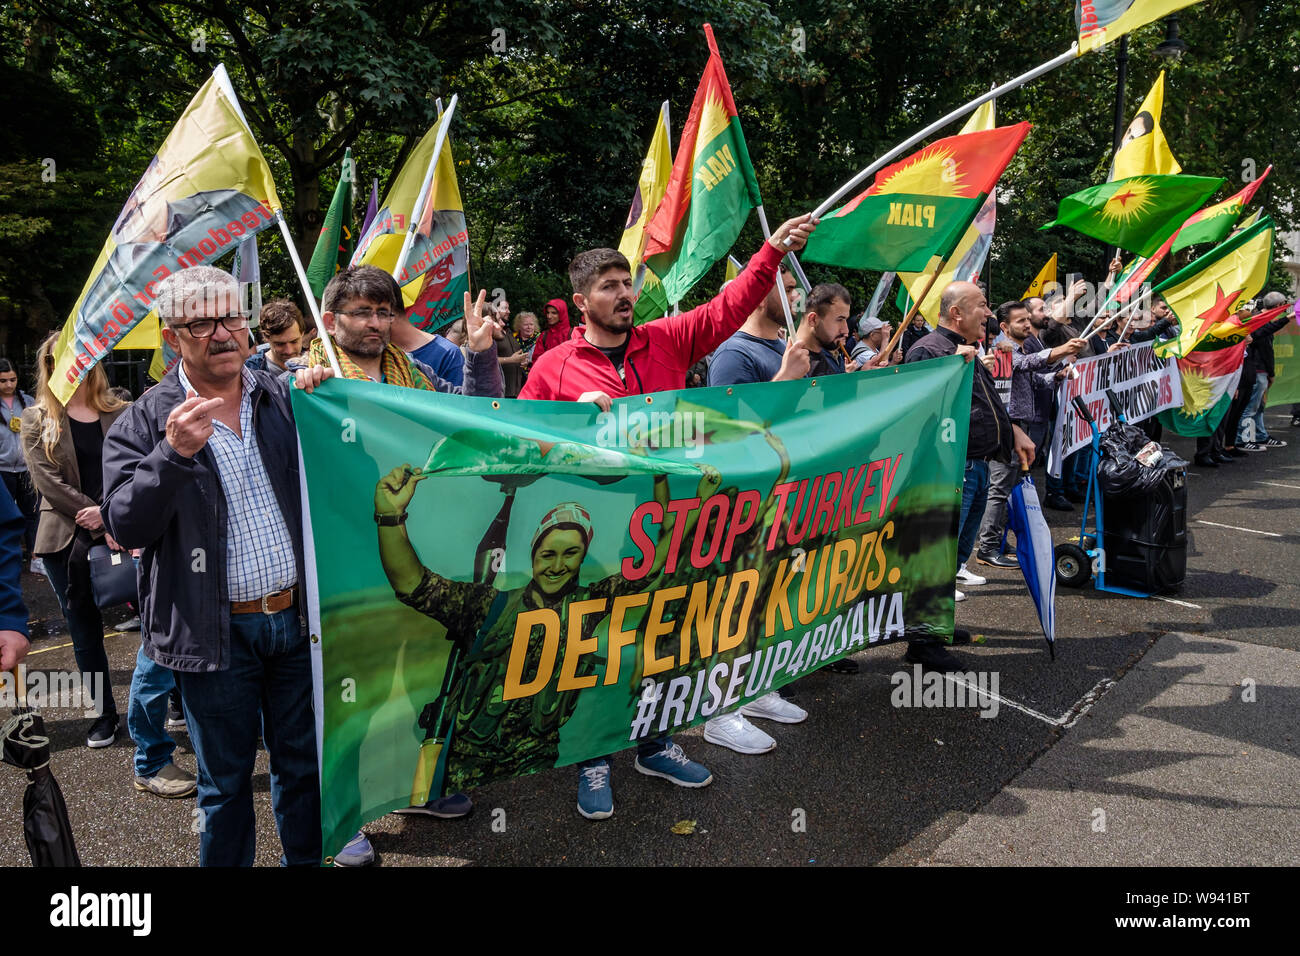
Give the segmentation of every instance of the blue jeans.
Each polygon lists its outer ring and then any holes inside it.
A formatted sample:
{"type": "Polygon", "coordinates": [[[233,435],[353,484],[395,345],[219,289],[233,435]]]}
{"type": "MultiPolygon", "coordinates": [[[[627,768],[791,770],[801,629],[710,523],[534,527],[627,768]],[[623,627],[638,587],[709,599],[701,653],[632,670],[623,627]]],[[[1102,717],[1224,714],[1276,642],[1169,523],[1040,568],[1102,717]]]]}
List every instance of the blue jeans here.
{"type": "Polygon", "coordinates": [[[255,846],[255,822],[251,782],[260,727],[270,757],[272,801],[284,853],[280,862],[286,865],[318,865],[321,860],[321,817],[309,642],[301,627],[295,607],[270,615],[255,613],[230,616],[230,660],[225,670],[199,673],[175,672],[198,765],[198,806],[201,829],[200,860],[202,866],[252,866],[255,846]]]}
{"type": "Polygon", "coordinates": [[[68,626],[78,668],[83,676],[102,682],[91,685],[103,688],[102,699],[95,702],[95,710],[102,715],[116,716],[117,711],[112,692],[108,659],[105,648],[102,616],[94,601],[88,561],[70,561],[71,545],[59,552],[43,556],[46,572],[68,626]]]}
{"type": "Polygon", "coordinates": [[[175,686],[174,672],[146,657],[141,648],[138,652],[131,686],[127,717],[128,731],[136,747],[134,766],[136,776],[146,778],[154,776],[171,761],[176,744],[166,731],[169,697],[175,686]]]}
{"type": "Polygon", "coordinates": [[[1267,372],[1260,372],[1256,374],[1249,400],[1243,412],[1237,435],[1237,445],[1246,441],[1246,422],[1252,419],[1254,423],[1254,436],[1253,441],[1261,443],[1266,442],[1270,437],[1264,425],[1262,410],[1262,402],[1264,394],[1268,386],[1267,372]]]}
{"type": "Polygon", "coordinates": [[[983,460],[967,459],[963,483],[957,547],[957,562],[958,568],[967,561],[975,543],[987,502],[989,482],[989,463],[983,460]]]}

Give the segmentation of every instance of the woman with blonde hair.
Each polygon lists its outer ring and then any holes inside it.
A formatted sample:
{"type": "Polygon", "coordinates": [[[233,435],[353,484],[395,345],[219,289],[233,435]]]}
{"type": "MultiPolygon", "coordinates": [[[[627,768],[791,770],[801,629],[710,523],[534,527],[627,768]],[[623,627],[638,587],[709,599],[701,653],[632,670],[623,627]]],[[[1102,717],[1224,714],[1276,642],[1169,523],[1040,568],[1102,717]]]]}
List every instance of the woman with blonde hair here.
{"type": "Polygon", "coordinates": [[[37,402],[22,412],[21,431],[24,454],[32,480],[42,499],[34,551],[43,557],[47,573],[68,624],[78,668],[96,695],[96,717],[87,735],[88,747],[107,747],[115,741],[119,719],[111,688],[102,619],[92,592],[87,552],[92,544],[104,539],[113,550],[121,549],[106,533],[99,506],[103,491],[102,452],[104,435],[128,405],[110,393],[107,377],[100,365],[93,366],[64,406],[54,394],[50,382],[55,363],[55,348],[60,333],[51,333],[37,352],[37,402]]]}

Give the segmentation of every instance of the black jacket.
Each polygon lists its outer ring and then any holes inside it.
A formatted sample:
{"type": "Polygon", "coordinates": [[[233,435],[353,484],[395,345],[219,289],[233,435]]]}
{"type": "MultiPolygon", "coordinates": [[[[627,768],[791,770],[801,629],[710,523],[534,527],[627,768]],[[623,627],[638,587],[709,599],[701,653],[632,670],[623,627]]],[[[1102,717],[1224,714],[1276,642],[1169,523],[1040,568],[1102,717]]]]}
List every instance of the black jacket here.
{"type": "MultiPolygon", "coordinates": [[[[178,454],[165,439],[167,415],[186,398],[174,367],[120,417],[106,435],[103,449],[104,493],[102,516],[110,534],[126,548],[143,548],[138,570],[142,643],[145,655],[164,666],[184,673],[226,670],[230,659],[230,604],[227,577],[227,504],[214,458],[206,445],[191,459],[178,454]]],[[[299,611],[305,615],[303,543],[297,438],[286,381],[267,371],[251,371],[256,383],[251,396],[253,429],[276,500],[292,540],[298,576],[299,611]]]]}
{"type": "Polygon", "coordinates": [[[1262,371],[1271,376],[1275,375],[1275,366],[1273,337],[1275,333],[1284,329],[1293,318],[1291,312],[1284,312],[1281,316],[1252,333],[1252,343],[1248,348],[1254,359],[1253,363],[1257,372],[1262,371]]]}
{"type": "Polygon", "coordinates": [[[1138,343],[1156,340],[1164,340],[1170,338],[1175,334],[1176,325],[1168,318],[1160,320],[1148,328],[1133,330],[1128,340],[1132,343],[1138,343]]]}
{"type": "MultiPolygon", "coordinates": [[[[1011,420],[999,396],[992,375],[982,363],[975,358],[969,431],[966,458],[972,459],[997,460],[1008,464],[1012,459],[1014,444],[1011,420]]],[[[957,333],[945,327],[941,326],[921,339],[905,354],[907,363],[955,354],[958,346],[966,343],[957,333]]]]}

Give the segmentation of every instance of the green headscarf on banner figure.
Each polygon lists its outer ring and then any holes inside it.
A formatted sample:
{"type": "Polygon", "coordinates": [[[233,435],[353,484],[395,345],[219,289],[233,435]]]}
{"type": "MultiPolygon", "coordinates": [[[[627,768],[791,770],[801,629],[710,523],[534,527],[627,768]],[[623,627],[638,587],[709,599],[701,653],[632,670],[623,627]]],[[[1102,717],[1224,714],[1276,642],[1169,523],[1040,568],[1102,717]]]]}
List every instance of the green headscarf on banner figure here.
{"type": "Polygon", "coordinates": [[[792,681],[806,671],[883,641],[952,632],[956,532],[970,399],[970,366],[958,357],[823,379],[663,393],[616,401],[608,414],[590,404],[496,401],[388,388],[371,382],[330,381],[309,396],[293,390],[311,529],[307,588],[319,595],[318,633],[323,837],[327,852],[342,846],[360,824],[430,795],[609,754],[646,737],[678,731],[792,681]],[[403,513],[404,524],[377,525],[372,516],[403,513]]]}

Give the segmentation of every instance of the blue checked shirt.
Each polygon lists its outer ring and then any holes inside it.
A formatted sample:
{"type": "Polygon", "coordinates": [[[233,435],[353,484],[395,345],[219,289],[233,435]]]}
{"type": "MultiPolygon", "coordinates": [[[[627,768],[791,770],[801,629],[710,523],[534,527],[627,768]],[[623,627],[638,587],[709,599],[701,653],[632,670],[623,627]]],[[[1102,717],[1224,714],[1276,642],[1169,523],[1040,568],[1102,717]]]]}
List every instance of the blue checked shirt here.
{"type": "MultiPolygon", "coordinates": [[[[206,444],[216,463],[227,504],[227,575],[229,598],[232,602],[255,600],[298,583],[292,541],[264,466],[254,433],[250,395],[254,385],[253,374],[246,368],[241,370],[243,386],[240,408],[240,427],[242,438],[220,421],[213,420],[213,432],[206,444]]],[[[187,377],[182,362],[178,369],[179,382],[186,392],[195,391],[187,377]]]]}

